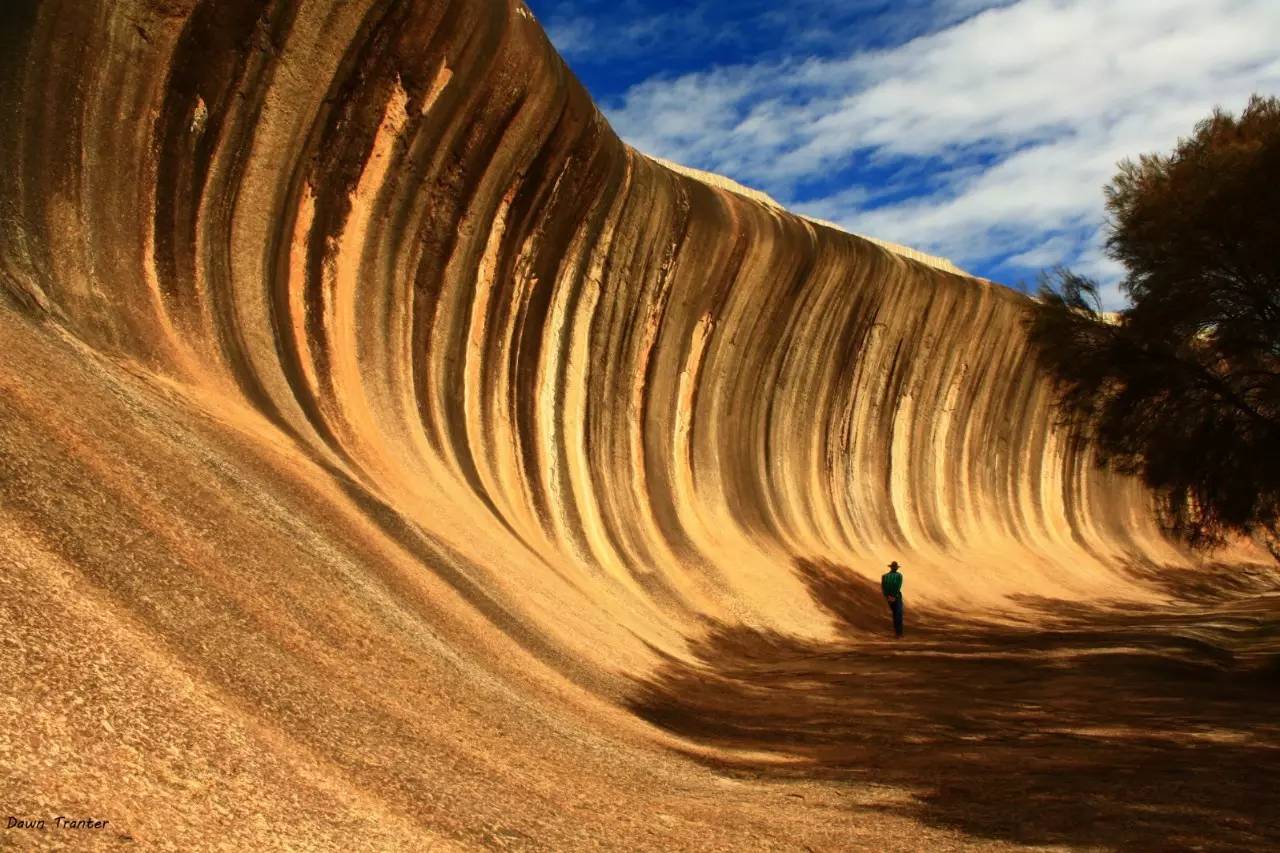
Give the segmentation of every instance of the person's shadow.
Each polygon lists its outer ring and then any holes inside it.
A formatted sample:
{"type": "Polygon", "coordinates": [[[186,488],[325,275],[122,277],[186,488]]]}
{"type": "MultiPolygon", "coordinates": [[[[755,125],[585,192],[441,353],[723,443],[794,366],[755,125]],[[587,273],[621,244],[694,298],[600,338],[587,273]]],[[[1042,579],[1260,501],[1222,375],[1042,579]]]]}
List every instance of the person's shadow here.
{"type": "Polygon", "coordinates": [[[834,623],[839,640],[824,643],[728,624],[715,624],[691,645],[699,667],[672,658],[639,685],[629,705],[641,718],[704,745],[787,754],[798,763],[698,758],[727,772],[822,779],[849,785],[870,781],[902,787],[915,795],[903,808],[924,823],[1020,844],[1068,844],[1120,849],[1220,848],[1255,849],[1280,845],[1280,732],[1273,713],[1280,693],[1273,655],[1250,658],[1249,649],[1280,648],[1275,591],[1262,611],[1256,595],[1208,610],[1174,609],[1127,612],[1027,600],[1039,624],[970,623],[930,609],[908,609],[908,638],[893,640],[888,609],[875,583],[846,568],[821,560],[796,560],[795,570],[834,623]]]}

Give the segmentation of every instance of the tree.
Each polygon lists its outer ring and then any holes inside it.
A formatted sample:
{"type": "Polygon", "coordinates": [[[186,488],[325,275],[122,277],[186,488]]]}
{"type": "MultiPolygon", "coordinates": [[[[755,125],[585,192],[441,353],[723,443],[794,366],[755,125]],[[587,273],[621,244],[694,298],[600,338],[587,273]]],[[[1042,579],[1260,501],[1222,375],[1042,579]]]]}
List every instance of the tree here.
{"type": "Polygon", "coordinates": [[[1238,119],[1217,109],[1167,156],[1149,154],[1123,162],[1105,191],[1110,220],[1107,253],[1125,267],[1121,288],[1132,304],[1114,315],[1103,312],[1096,282],[1062,268],[1043,278],[1030,326],[1038,357],[1054,376],[1064,410],[1092,434],[1105,460],[1119,469],[1138,474],[1161,496],[1168,525],[1195,546],[1212,546],[1237,533],[1263,536],[1277,555],[1280,525],[1280,99],[1254,96],[1238,119]]]}

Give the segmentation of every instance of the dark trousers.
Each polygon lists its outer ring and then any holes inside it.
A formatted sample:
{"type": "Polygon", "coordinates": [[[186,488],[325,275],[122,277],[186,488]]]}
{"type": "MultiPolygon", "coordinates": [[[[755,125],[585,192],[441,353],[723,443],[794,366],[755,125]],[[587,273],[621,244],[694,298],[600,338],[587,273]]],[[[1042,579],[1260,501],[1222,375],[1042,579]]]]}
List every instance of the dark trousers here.
{"type": "Polygon", "coordinates": [[[898,595],[895,600],[889,602],[893,620],[894,629],[896,636],[901,637],[904,632],[904,605],[902,596],[898,595]]]}

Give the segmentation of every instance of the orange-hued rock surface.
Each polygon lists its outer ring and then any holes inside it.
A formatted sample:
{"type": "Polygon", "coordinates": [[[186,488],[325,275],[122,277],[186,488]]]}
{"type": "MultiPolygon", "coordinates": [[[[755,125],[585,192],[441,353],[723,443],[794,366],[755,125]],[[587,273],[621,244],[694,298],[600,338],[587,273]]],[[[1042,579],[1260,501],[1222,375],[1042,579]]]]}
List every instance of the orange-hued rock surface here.
{"type": "Polygon", "coordinates": [[[932,260],[792,215],[758,193],[647,158],[619,141],[522,4],[492,0],[18,0],[0,10],[0,781],[0,817],[107,819],[103,830],[4,829],[6,846],[145,844],[160,849],[921,849],[1030,843],[1104,845],[1128,832],[1170,843],[1275,841],[1275,762],[1275,724],[1248,715],[1267,686],[1274,576],[1244,561],[1227,582],[1163,535],[1141,485],[1097,466],[1088,442],[1061,424],[1023,331],[1026,297],[932,260]],[[909,639],[893,646],[875,582],[889,558],[906,566],[909,639]]]}

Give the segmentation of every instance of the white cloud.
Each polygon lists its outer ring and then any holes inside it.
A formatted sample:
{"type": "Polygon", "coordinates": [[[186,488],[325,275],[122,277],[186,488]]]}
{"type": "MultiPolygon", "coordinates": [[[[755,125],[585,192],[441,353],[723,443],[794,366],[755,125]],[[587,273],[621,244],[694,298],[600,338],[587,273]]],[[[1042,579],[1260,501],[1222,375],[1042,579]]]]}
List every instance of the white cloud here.
{"type": "Polygon", "coordinates": [[[563,58],[570,60],[576,57],[588,54],[595,48],[593,36],[595,28],[593,21],[586,16],[552,18],[545,26],[546,34],[563,58]]]}
{"type": "Polygon", "coordinates": [[[1280,3],[1275,0],[1023,0],[983,11],[951,26],[892,48],[827,58],[791,57],[644,81],[604,108],[622,137],[648,152],[727,175],[767,191],[803,212],[836,221],[848,228],[947,255],[964,264],[1004,259],[1015,265],[1075,264],[1114,280],[1118,273],[1099,248],[1101,238],[1071,239],[1063,235],[1089,233],[1103,223],[1102,189],[1121,158],[1171,147],[1217,104],[1238,111],[1251,93],[1280,91],[1280,3]],[[932,192],[877,205],[885,188],[875,184],[896,168],[932,177],[932,192]],[[846,180],[834,186],[828,177],[838,171],[846,180]]]}
{"type": "Polygon", "coordinates": [[[1056,263],[1062,258],[1076,252],[1078,241],[1073,237],[1060,234],[1048,237],[1032,248],[1009,258],[1007,262],[1025,268],[1042,268],[1051,266],[1056,263]]]}
{"type": "Polygon", "coordinates": [[[900,43],[921,34],[942,29],[983,9],[1005,5],[1013,0],[898,0],[890,5],[881,0],[793,0],[783,5],[770,0],[740,0],[732,5],[720,0],[692,0],[677,7],[664,7],[640,0],[530,0],[545,13],[546,30],[557,50],[577,68],[629,65],[623,75],[639,64],[651,69],[696,67],[710,49],[727,49],[764,59],[801,51],[832,52],[885,43],[900,43]]]}

